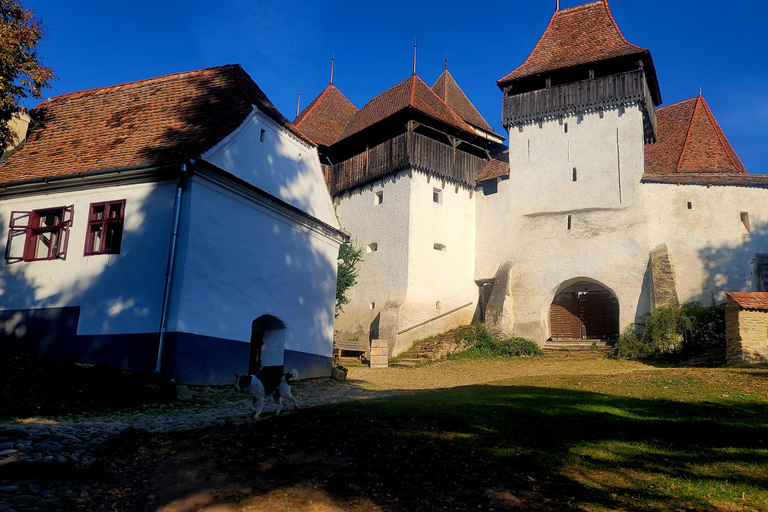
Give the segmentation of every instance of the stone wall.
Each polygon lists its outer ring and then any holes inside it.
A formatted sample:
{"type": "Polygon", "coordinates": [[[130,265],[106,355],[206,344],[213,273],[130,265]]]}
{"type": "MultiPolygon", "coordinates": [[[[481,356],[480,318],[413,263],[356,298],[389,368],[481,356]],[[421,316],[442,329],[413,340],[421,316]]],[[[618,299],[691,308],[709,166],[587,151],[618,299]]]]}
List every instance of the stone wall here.
{"type": "Polygon", "coordinates": [[[651,309],[653,310],[664,305],[677,304],[678,299],[675,276],[669,257],[668,251],[666,245],[660,245],[653,250],[650,255],[651,277],[651,309]]]}
{"type": "Polygon", "coordinates": [[[725,313],[727,350],[726,357],[728,362],[739,363],[763,363],[768,362],[768,311],[754,310],[745,310],[740,308],[733,299],[729,297],[725,313]]]}

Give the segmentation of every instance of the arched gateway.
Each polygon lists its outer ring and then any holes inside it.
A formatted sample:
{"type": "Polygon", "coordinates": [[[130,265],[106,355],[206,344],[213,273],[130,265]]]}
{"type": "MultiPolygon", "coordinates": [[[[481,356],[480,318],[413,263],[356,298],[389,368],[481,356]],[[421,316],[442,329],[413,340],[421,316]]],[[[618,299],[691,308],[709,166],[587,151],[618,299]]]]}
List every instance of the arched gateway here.
{"type": "Polygon", "coordinates": [[[595,281],[584,279],[580,279],[575,282],[566,282],[556,294],[550,308],[550,340],[559,340],[614,339],[618,337],[620,328],[619,321],[619,304],[617,299],[611,291],[595,281]]]}

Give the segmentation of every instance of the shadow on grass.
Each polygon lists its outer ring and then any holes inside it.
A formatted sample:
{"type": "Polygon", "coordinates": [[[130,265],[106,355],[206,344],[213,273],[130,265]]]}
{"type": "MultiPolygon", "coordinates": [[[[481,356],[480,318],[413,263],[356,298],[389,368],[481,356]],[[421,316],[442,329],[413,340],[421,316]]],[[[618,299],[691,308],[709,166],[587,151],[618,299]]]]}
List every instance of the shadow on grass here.
{"type": "Polygon", "coordinates": [[[628,398],[593,392],[537,387],[473,386],[432,393],[310,409],[285,418],[150,439],[138,439],[128,450],[150,445],[154,455],[137,463],[135,470],[160,464],[163,472],[157,507],[194,503],[195,507],[221,502],[261,504],[277,500],[288,509],[310,509],[309,503],[325,502],[333,510],[352,508],[398,511],[431,510],[566,510],[585,509],[660,510],[738,508],[766,509],[768,503],[768,405],[763,400],[746,403],[707,402],[689,403],[669,400],[628,398]]]}

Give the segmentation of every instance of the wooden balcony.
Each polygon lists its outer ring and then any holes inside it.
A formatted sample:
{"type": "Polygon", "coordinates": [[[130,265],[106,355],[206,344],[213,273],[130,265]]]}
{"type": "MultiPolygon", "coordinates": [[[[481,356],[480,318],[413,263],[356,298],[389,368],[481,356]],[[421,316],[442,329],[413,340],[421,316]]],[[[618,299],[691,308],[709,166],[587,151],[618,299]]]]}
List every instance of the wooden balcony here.
{"type": "Polygon", "coordinates": [[[647,140],[655,140],[657,132],[655,108],[643,69],[571,83],[504,97],[502,112],[502,124],[509,130],[515,127],[536,123],[563,116],[605,110],[635,103],[639,104],[644,116],[645,136],[647,140]]]}
{"type": "Polygon", "coordinates": [[[446,179],[474,187],[476,179],[487,163],[486,159],[481,158],[416,132],[411,131],[396,136],[379,145],[369,148],[365,151],[334,165],[328,176],[328,183],[332,195],[337,195],[345,191],[371,182],[405,169],[413,169],[428,173],[441,179],[446,179]]]}

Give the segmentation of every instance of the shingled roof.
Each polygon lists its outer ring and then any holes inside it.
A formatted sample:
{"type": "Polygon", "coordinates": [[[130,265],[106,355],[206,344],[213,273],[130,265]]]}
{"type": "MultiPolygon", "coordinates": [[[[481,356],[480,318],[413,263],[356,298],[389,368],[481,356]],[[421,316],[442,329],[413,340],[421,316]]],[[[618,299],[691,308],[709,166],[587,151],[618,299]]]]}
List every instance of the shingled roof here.
{"type": "Polygon", "coordinates": [[[745,292],[726,292],[726,295],[733,299],[741,308],[751,310],[768,310],[768,293],[764,292],[753,292],[749,293],[745,292]]]}
{"type": "Polygon", "coordinates": [[[725,136],[703,97],[699,96],[658,109],[657,114],[658,137],[656,143],[646,145],[645,156],[645,173],[651,175],[677,173],[730,173],[747,174],[746,169],[725,136]]]}
{"type": "Polygon", "coordinates": [[[297,116],[293,123],[299,130],[316,143],[320,145],[329,146],[341,139],[346,128],[358,110],[334,85],[330,84],[297,116]]]}
{"type": "Polygon", "coordinates": [[[558,11],[554,13],[546,30],[525,62],[516,69],[498,81],[499,86],[518,79],[595,62],[631,55],[641,54],[650,58],[649,50],[629,43],[621,33],[610,12],[607,0],[601,0],[558,11]]]}
{"type": "Polygon", "coordinates": [[[487,132],[495,133],[491,126],[485,120],[468,98],[447,69],[438,77],[438,78],[431,88],[434,93],[449,107],[466,122],[487,132]]]}
{"type": "Polygon", "coordinates": [[[35,125],[28,135],[25,147],[0,164],[0,183],[73,174],[112,168],[175,162],[199,156],[237,129],[252,111],[252,105],[301,139],[314,145],[280,114],[267,97],[238,64],[179,73],[128,83],[56,96],[41,103],[30,112],[35,125]]]}
{"type": "Polygon", "coordinates": [[[508,176],[510,172],[509,151],[507,150],[493,157],[486,165],[483,171],[479,175],[476,181],[479,183],[504,176],[508,176]]]}
{"type": "Polygon", "coordinates": [[[403,110],[410,108],[456,128],[474,135],[475,131],[439,97],[416,75],[412,75],[411,77],[385,91],[372,99],[353,117],[344,134],[345,138],[357,133],[403,110]]]}

